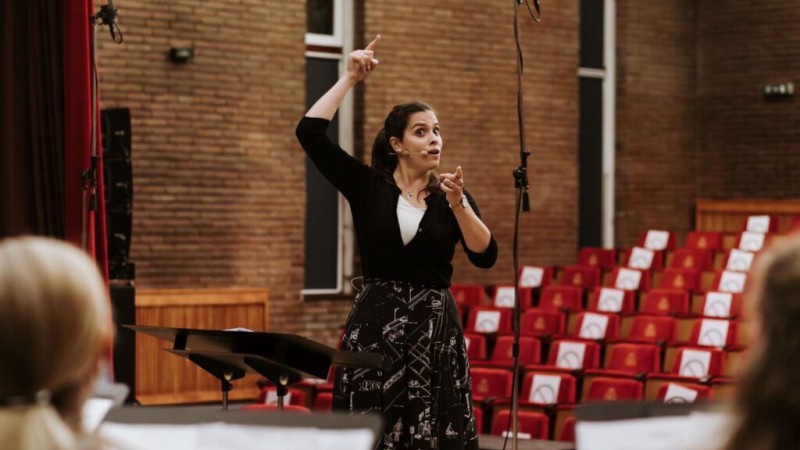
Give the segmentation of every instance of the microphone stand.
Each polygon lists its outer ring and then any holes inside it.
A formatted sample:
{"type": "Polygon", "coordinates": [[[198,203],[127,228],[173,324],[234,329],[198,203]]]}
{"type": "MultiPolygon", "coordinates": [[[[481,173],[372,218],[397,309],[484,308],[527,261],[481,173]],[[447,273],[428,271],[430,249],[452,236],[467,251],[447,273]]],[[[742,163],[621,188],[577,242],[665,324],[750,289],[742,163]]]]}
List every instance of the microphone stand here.
{"type": "MultiPolygon", "coordinates": [[[[514,169],[513,174],[516,194],[514,228],[513,261],[515,296],[513,315],[513,321],[514,339],[512,347],[513,364],[512,405],[510,417],[512,432],[512,450],[518,450],[519,441],[518,432],[519,392],[520,369],[519,365],[520,317],[521,313],[520,302],[519,269],[519,225],[521,211],[530,212],[529,183],[527,169],[527,161],[532,152],[526,148],[525,140],[524,103],[522,78],[523,72],[523,57],[520,40],[519,6],[524,2],[535,22],[540,22],[541,9],[538,0],[534,0],[535,15],[527,0],[514,0],[514,31],[517,54],[517,81],[518,85],[517,100],[518,122],[520,150],[520,165],[514,169]]],[[[505,449],[508,439],[508,430],[507,430],[503,448],[505,449]]]]}
{"type": "Polygon", "coordinates": [[[96,63],[96,29],[98,24],[109,26],[112,40],[118,44],[122,42],[122,34],[116,22],[118,11],[113,6],[113,2],[109,0],[108,4],[101,5],[99,12],[89,16],[90,51],[91,109],[90,128],[91,132],[90,145],[90,167],[81,172],[81,178],[83,194],[82,199],[82,210],[81,214],[82,220],[82,249],[89,251],[89,215],[97,212],[97,166],[100,159],[97,148],[97,125],[98,85],[96,63]],[[119,32],[118,38],[116,32],[119,32]]]}

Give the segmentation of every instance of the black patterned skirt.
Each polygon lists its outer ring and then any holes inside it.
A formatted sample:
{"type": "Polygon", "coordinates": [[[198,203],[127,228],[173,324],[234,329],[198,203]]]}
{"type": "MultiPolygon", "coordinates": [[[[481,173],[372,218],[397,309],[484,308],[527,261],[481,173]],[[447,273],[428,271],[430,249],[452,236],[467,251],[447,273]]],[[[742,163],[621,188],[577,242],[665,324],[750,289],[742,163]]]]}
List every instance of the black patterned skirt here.
{"type": "Polygon", "coordinates": [[[348,411],[352,414],[381,413],[385,422],[382,441],[377,442],[376,449],[443,449],[447,450],[478,449],[478,440],[472,408],[471,385],[463,331],[452,294],[448,289],[416,288],[408,283],[368,279],[356,298],[347,322],[341,349],[349,351],[381,353],[392,361],[391,371],[346,368],[337,370],[334,389],[333,409],[348,411]]]}

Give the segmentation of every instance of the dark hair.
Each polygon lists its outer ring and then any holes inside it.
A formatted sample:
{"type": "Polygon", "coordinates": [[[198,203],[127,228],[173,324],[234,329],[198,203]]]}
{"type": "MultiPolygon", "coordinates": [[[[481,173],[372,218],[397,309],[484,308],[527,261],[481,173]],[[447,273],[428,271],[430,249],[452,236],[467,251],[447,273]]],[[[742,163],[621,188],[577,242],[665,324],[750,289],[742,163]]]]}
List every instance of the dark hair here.
{"type": "Polygon", "coordinates": [[[800,429],[796,422],[800,409],[800,358],[800,330],[797,326],[800,321],[800,236],[775,239],[769,250],[759,257],[749,279],[746,301],[756,307],[755,315],[760,328],[760,336],[749,358],[737,391],[736,404],[738,419],[735,430],[726,446],[728,450],[752,449],[767,450],[795,448],[800,440],[800,429]]]}
{"type": "MultiPolygon", "coordinates": [[[[435,111],[429,104],[416,101],[401,104],[394,106],[385,119],[383,128],[378,133],[373,143],[372,150],[372,167],[393,183],[393,174],[398,164],[398,156],[390,144],[390,138],[395,137],[402,141],[410,116],[418,112],[435,111]]],[[[439,187],[438,176],[432,170],[429,176],[429,182],[426,188],[429,192],[438,191],[439,187]]]]}

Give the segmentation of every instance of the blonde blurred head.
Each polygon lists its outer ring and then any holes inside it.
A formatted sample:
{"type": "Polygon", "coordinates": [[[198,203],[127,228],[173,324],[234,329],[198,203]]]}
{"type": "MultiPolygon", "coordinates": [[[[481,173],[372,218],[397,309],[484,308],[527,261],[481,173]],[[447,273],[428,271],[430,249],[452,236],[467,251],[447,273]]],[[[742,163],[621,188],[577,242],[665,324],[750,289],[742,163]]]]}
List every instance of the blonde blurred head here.
{"type": "Polygon", "coordinates": [[[82,251],[63,242],[48,238],[24,237],[0,241],[0,368],[0,439],[7,448],[23,449],[46,448],[73,448],[78,445],[81,428],[81,409],[89,394],[100,365],[109,353],[113,332],[106,287],[94,262],[82,251]]]}
{"type": "Polygon", "coordinates": [[[738,388],[736,402],[737,421],[735,430],[726,446],[728,450],[753,449],[766,450],[796,448],[800,442],[800,429],[797,425],[797,419],[800,415],[800,236],[796,235],[774,240],[769,249],[759,256],[750,278],[746,298],[751,313],[748,317],[753,319],[758,330],[758,338],[750,354],[738,388]]]}

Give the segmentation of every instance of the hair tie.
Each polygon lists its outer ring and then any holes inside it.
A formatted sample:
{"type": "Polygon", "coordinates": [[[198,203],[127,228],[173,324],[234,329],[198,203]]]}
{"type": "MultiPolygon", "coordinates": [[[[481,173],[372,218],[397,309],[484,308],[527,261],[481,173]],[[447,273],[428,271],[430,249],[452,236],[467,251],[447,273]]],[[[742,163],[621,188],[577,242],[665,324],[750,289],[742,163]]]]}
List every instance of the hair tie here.
{"type": "Polygon", "coordinates": [[[19,406],[33,405],[46,406],[50,404],[52,396],[50,390],[42,389],[33,394],[4,395],[0,395],[0,407],[19,406]]]}

